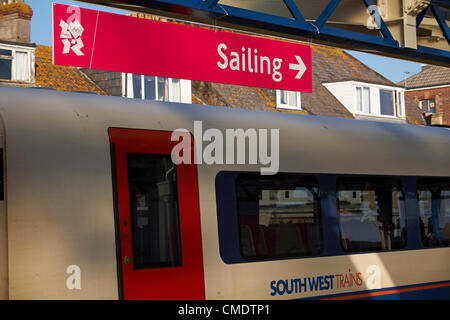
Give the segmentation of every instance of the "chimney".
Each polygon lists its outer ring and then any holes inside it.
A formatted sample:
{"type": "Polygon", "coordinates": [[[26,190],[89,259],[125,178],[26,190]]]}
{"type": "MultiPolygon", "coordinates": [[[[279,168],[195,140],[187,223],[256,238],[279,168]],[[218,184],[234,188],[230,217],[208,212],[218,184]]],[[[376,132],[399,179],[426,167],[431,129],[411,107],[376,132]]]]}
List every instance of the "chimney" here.
{"type": "Polygon", "coordinates": [[[0,40],[4,40],[9,41],[23,43],[30,43],[30,36],[31,20],[33,13],[33,11],[29,5],[25,4],[23,0],[0,0],[0,40]]]}

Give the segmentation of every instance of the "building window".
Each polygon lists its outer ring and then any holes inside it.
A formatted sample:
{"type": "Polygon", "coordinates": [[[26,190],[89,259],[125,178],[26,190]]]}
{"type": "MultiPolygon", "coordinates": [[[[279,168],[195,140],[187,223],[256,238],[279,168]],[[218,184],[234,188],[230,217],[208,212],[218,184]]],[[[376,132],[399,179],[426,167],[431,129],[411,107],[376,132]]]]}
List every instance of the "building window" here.
{"type": "Polygon", "coordinates": [[[436,111],[436,104],[435,99],[429,99],[425,100],[421,100],[419,103],[419,105],[423,112],[428,113],[435,113],[436,111]]]}
{"type": "Polygon", "coordinates": [[[394,116],[394,102],[393,100],[394,92],[390,90],[386,90],[380,89],[380,111],[381,115],[385,115],[394,116]]]}
{"type": "Polygon", "coordinates": [[[12,61],[13,59],[12,54],[12,50],[0,49],[0,79],[7,80],[12,80],[12,61]]]}
{"type": "Polygon", "coordinates": [[[337,202],[340,219],[340,229],[341,243],[344,250],[353,252],[376,251],[385,251],[404,248],[406,245],[406,219],[404,203],[404,194],[399,180],[391,178],[371,177],[365,178],[344,178],[338,179],[337,186],[337,202]]]}
{"type": "Polygon", "coordinates": [[[421,237],[425,247],[433,247],[445,245],[450,245],[450,180],[446,179],[420,179],[417,184],[417,189],[419,205],[421,237]]]}
{"type": "Polygon", "coordinates": [[[365,87],[356,87],[357,101],[357,108],[359,112],[370,114],[371,112],[370,90],[370,88],[366,87],[365,87]]]}
{"type": "Polygon", "coordinates": [[[380,114],[383,115],[389,116],[404,117],[403,107],[404,103],[404,93],[397,90],[388,90],[380,89],[380,114]]]}
{"type": "Polygon", "coordinates": [[[291,91],[283,90],[278,90],[276,91],[277,101],[277,108],[292,109],[297,110],[301,110],[301,97],[300,92],[291,91]]]}
{"type": "Polygon", "coordinates": [[[8,80],[26,82],[32,82],[31,72],[32,73],[31,59],[31,55],[29,51],[25,51],[18,49],[14,47],[0,47],[0,80],[8,80]]]}
{"type": "Polygon", "coordinates": [[[124,96],[130,98],[149,100],[167,101],[174,102],[182,102],[181,82],[180,79],[176,79],[164,77],[130,74],[124,74],[124,96]]]}
{"type": "Polygon", "coordinates": [[[320,254],[322,245],[321,240],[320,202],[318,183],[314,177],[297,174],[279,174],[269,177],[251,173],[238,175],[236,182],[236,193],[238,217],[240,253],[245,260],[267,260],[285,257],[298,257],[316,255],[320,254]]]}
{"type": "Polygon", "coordinates": [[[349,112],[364,119],[371,117],[377,117],[384,118],[384,117],[405,119],[405,101],[404,88],[385,85],[354,81],[348,81],[324,83],[323,84],[349,112]]]}

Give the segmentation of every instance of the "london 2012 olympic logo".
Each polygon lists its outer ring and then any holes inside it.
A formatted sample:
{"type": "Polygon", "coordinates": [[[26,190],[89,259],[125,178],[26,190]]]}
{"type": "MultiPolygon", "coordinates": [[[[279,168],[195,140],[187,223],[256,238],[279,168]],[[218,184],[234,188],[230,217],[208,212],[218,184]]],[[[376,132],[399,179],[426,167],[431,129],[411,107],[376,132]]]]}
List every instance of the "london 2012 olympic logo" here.
{"type": "Polygon", "coordinates": [[[81,51],[84,46],[83,42],[81,38],[84,30],[83,26],[81,24],[81,19],[80,8],[75,6],[69,6],[66,13],[71,14],[65,22],[62,18],[59,24],[61,28],[60,38],[64,45],[62,54],[67,54],[71,51],[78,56],[84,56],[84,53],[81,51]]]}

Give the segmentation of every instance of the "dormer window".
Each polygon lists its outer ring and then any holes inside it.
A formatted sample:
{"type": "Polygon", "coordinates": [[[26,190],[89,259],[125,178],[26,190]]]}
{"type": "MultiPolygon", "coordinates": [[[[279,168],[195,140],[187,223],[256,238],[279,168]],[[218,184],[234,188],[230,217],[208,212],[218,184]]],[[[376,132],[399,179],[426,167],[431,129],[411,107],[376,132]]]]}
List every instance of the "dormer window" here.
{"type": "Polygon", "coordinates": [[[34,82],[34,47],[11,45],[13,44],[6,44],[0,43],[0,80],[5,80],[23,82],[34,82]]]}
{"type": "Polygon", "coordinates": [[[344,82],[324,83],[324,85],[356,118],[367,119],[370,117],[382,119],[383,118],[390,118],[393,120],[405,120],[405,105],[404,88],[393,86],[360,82],[356,81],[342,81],[344,82]]]}

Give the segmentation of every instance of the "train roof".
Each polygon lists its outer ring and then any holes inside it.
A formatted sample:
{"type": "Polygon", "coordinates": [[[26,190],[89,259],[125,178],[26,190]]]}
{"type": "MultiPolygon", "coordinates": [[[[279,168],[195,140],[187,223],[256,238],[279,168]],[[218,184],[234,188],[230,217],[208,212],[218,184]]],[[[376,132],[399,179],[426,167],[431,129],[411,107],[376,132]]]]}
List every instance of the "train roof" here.
{"type": "MultiPolygon", "coordinates": [[[[78,148],[87,151],[83,144],[104,150],[105,146],[109,147],[107,128],[114,127],[161,130],[172,130],[183,128],[194,132],[194,121],[202,121],[203,130],[210,128],[216,128],[220,130],[241,128],[270,129],[279,129],[280,147],[280,171],[294,171],[322,173],[403,175],[426,176],[450,176],[450,131],[446,128],[429,127],[413,125],[272,112],[209,106],[130,99],[77,93],[59,92],[49,90],[0,87],[0,113],[5,130],[6,140],[6,152],[38,152],[44,150],[51,152],[77,152],[78,148]]],[[[251,170],[252,166],[231,167],[230,165],[215,165],[224,170],[251,170]]]]}

